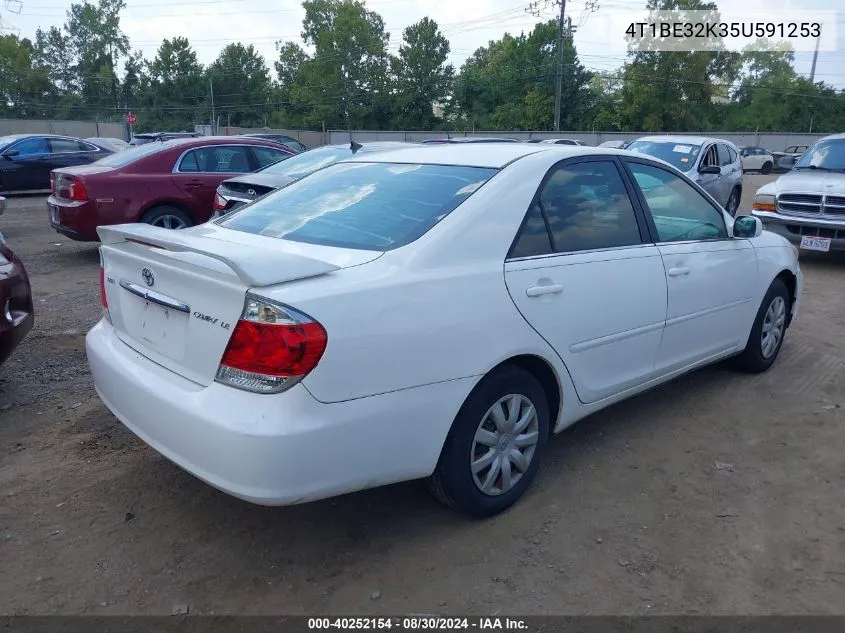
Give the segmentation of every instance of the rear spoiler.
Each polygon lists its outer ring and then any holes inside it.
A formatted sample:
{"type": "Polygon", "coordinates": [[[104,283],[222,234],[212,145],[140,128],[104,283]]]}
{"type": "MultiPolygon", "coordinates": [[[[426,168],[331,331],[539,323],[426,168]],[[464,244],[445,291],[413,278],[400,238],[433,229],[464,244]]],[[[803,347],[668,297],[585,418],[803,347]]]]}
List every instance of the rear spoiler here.
{"type": "Polygon", "coordinates": [[[172,230],[139,223],[104,226],[97,227],[97,233],[103,245],[112,245],[130,241],[170,251],[196,253],[220,261],[229,267],[247,286],[254,287],[269,286],[293,280],[317,276],[338,270],[338,266],[330,263],[277,249],[253,246],[211,238],[185,230],[172,230]]]}

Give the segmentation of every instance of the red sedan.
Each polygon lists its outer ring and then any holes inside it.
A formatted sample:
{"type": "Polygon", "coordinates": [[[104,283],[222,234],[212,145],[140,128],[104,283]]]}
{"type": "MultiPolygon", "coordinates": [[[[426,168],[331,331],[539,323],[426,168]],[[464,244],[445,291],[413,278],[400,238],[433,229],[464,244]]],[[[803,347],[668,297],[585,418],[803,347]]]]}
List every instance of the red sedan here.
{"type": "Polygon", "coordinates": [[[51,226],[61,234],[79,241],[98,241],[96,228],[102,225],[141,222],[172,229],[180,229],[206,222],[212,213],[215,191],[220,183],[234,175],[250,172],[295,155],[292,150],[268,140],[243,137],[201,137],[150,143],[114,154],[89,165],[54,170],[51,174],[51,195],[47,200],[51,226]]]}
{"type": "MultiPolygon", "coordinates": [[[[8,248],[0,236],[0,306],[4,310],[0,315],[0,365],[6,360],[34,325],[34,311],[30,284],[24,266],[15,254],[8,248]]],[[[0,197],[0,207],[3,201],[0,197]]]]}

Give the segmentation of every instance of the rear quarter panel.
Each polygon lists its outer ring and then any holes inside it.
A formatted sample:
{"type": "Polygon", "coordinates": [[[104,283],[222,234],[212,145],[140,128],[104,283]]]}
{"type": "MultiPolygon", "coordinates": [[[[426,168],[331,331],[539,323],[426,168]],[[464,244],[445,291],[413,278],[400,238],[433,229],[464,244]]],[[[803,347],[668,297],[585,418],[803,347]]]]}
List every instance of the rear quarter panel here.
{"type": "Polygon", "coordinates": [[[170,204],[184,208],[193,214],[192,201],[173,181],[172,176],[173,165],[178,157],[186,148],[178,146],[161,153],[146,157],[99,178],[90,193],[96,199],[102,217],[112,223],[137,222],[147,210],[157,205],[170,204]]]}

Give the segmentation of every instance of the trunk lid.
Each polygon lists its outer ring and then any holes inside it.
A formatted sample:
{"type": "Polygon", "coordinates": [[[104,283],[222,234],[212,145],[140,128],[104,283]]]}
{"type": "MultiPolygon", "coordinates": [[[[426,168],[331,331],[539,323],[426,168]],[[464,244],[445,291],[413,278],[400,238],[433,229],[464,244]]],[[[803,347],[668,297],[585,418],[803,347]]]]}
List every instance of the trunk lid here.
{"type": "Polygon", "coordinates": [[[54,183],[54,192],[57,197],[63,199],[70,199],[70,185],[76,180],[80,180],[84,185],[86,182],[86,176],[114,171],[114,168],[110,167],[98,166],[93,164],[88,165],[56,169],[52,171],[51,178],[54,183]]]}
{"type": "Polygon", "coordinates": [[[246,292],[291,281],[328,274],[347,266],[371,261],[381,254],[377,252],[331,252],[277,239],[250,235],[206,224],[180,232],[139,224],[98,227],[109,314],[117,335],[134,350],[166,368],[201,385],[212,384],[229,339],[242,312],[246,292]]]}

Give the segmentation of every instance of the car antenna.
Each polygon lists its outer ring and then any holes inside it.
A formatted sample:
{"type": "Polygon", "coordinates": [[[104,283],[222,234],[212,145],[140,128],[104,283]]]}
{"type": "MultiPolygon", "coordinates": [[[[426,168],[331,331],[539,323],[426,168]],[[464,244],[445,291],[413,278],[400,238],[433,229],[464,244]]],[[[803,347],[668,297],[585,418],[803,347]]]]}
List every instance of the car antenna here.
{"type": "Polygon", "coordinates": [[[363,147],[362,145],[354,141],[351,141],[350,148],[353,154],[363,147]]]}

